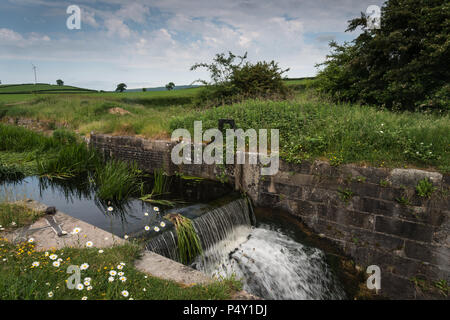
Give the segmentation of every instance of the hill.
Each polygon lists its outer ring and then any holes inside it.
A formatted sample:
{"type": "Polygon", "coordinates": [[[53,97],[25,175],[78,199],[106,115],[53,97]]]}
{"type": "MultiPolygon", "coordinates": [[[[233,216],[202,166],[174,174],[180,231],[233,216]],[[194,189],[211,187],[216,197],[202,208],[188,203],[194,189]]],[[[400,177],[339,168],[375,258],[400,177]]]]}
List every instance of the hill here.
{"type": "Polygon", "coordinates": [[[0,85],[0,94],[17,94],[40,93],[79,93],[98,92],[94,90],[70,86],[63,85],[63,86],[47,84],[43,83],[38,83],[36,84],[10,84],[0,85]]]}

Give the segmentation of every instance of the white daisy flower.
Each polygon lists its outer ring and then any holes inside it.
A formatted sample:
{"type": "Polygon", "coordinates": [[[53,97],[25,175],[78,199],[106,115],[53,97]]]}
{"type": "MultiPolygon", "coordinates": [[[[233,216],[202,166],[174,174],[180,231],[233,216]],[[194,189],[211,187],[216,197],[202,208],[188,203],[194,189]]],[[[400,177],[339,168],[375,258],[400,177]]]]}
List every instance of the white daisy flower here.
{"type": "Polygon", "coordinates": [[[118,272],[118,276],[123,276],[124,274],[124,272],[118,272]]]}
{"type": "Polygon", "coordinates": [[[77,233],[81,232],[81,228],[77,227],[73,229],[72,234],[79,234],[77,233]]]}
{"type": "Polygon", "coordinates": [[[127,278],[125,276],[121,276],[119,279],[120,281],[125,282],[126,282],[127,278]]]}
{"type": "Polygon", "coordinates": [[[144,228],[146,231],[150,230],[150,227],[149,226],[145,226],[144,228]]]}
{"type": "Polygon", "coordinates": [[[122,265],[118,265],[117,268],[118,270],[122,270],[123,268],[123,266],[122,265]]]}
{"type": "Polygon", "coordinates": [[[59,257],[55,254],[53,254],[48,257],[52,260],[55,260],[59,257]]]}
{"type": "Polygon", "coordinates": [[[146,292],[146,288],[143,288],[143,291],[146,292]]]}
{"type": "Polygon", "coordinates": [[[128,235],[124,235],[124,239],[128,239],[130,237],[128,235]]]}
{"type": "Polygon", "coordinates": [[[112,276],[108,278],[109,283],[110,282],[113,282],[114,280],[114,276],[113,278],[112,276]]]}
{"type": "Polygon", "coordinates": [[[32,264],[33,267],[37,267],[41,264],[40,263],[36,261],[32,263],[32,264]]]}
{"type": "Polygon", "coordinates": [[[121,292],[122,296],[127,297],[129,296],[129,292],[125,290],[124,290],[121,292]]]}
{"type": "Polygon", "coordinates": [[[126,264],[124,262],[120,262],[120,265],[125,266],[126,264]]]}
{"type": "Polygon", "coordinates": [[[134,300],[131,296],[129,299],[130,300],[134,300]]]}
{"type": "Polygon", "coordinates": [[[160,225],[161,227],[165,227],[166,226],[165,222],[161,222],[160,225]]]}
{"type": "Polygon", "coordinates": [[[53,264],[54,267],[59,267],[60,266],[60,262],[58,261],[54,261],[53,264]]]}
{"type": "Polygon", "coordinates": [[[159,208],[155,206],[153,209],[155,212],[159,212],[159,208]]]}
{"type": "Polygon", "coordinates": [[[87,243],[86,241],[86,247],[92,247],[93,246],[93,242],[92,241],[88,241],[87,243]]]}
{"type": "Polygon", "coordinates": [[[145,211],[144,216],[148,216],[149,215],[147,211],[146,213],[145,211]]]}
{"type": "Polygon", "coordinates": [[[159,227],[154,227],[154,231],[159,232],[160,231],[159,227]]]}
{"type": "Polygon", "coordinates": [[[84,285],[80,283],[76,286],[77,290],[81,290],[80,291],[84,289],[84,285]]]}
{"type": "Polygon", "coordinates": [[[108,273],[112,276],[114,276],[118,273],[114,270],[112,270],[108,273]]]}
{"type": "Polygon", "coordinates": [[[112,212],[114,210],[113,207],[109,206],[107,209],[107,211],[112,212]]]}
{"type": "Polygon", "coordinates": [[[86,286],[90,286],[90,281],[84,281],[83,285],[84,284],[86,286]]]}
{"type": "Polygon", "coordinates": [[[85,270],[89,268],[89,264],[85,263],[83,263],[80,267],[81,270],[85,270]]]}
{"type": "Polygon", "coordinates": [[[48,291],[48,297],[52,298],[54,294],[53,293],[51,290],[49,293],[48,291]]]}
{"type": "Polygon", "coordinates": [[[81,300],[87,300],[88,299],[87,296],[83,296],[81,300]]]}
{"type": "Polygon", "coordinates": [[[62,262],[64,260],[62,258],[58,258],[57,261],[62,262]]]}
{"type": "Polygon", "coordinates": [[[86,289],[88,290],[86,291],[89,291],[93,289],[93,287],[92,286],[88,286],[86,289]]]}
{"type": "Polygon", "coordinates": [[[28,241],[29,243],[33,243],[34,242],[34,238],[30,238],[28,241]]]}
{"type": "Polygon", "coordinates": [[[12,227],[13,226],[16,226],[16,222],[12,221],[14,222],[11,222],[12,227]]]}
{"type": "Polygon", "coordinates": [[[98,251],[100,254],[104,252],[105,251],[101,249],[98,251]]]}

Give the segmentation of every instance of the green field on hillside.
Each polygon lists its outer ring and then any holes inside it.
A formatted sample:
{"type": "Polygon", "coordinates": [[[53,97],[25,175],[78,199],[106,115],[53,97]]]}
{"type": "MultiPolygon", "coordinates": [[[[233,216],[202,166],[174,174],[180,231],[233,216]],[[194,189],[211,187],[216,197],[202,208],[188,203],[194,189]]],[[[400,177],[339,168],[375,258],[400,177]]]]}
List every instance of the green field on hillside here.
{"type": "Polygon", "coordinates": [[[203,120],[203,129],[216,127],[218,118],[231,118],[236,120],[238,126],[245,129],[276,128],[280,130],[281,139],[280,143],[282,157],[289,161],[298,161],[317,158],[326,159],[333,164],[350,163],[369,164],[379,166],[412,166],[450,172],[450,115],[444,115],[406,112],[394,112],[373,107],[354,104],[337,104],[330,101],[312,88],[313,79],[290,80],[296,92],[293,98],[287,101],[249,100],[236,104],[208,109],[193,105],[193,101],[202,88],[168,91],[129,92],[117,93],[110,92],[82,94],[54,94],[0,95],[0,118],[30,118],[46,123],[50,130],[60,126],[76,131],[82,135],[88,135],[91,131],[119,135],[138,135],[150,138],[169,138],[173,128],[192,128],[193,120],[203,120]],[[10,100],[13,96],[18,96],[17,100],[10,100]]]}

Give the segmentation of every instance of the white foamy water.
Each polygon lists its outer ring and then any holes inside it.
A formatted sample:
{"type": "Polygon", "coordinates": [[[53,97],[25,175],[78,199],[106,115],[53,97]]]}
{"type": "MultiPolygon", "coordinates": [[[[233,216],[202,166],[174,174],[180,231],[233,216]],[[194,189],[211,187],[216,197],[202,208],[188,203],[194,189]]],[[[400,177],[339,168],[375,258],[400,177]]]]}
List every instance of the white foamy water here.
{"type": "Polygon", "coordinates": [[[194,262],[195,267],[209,275],[224,278],[233,276],[242,280],[245,290],[265,299],[287,300],[292,299],[304,300],[317,299],[345,299],[345,293],[332,273],[325,261],[325,255],[321,250],[303,245],[277,230],[272,230],[266,225],[262,225],[256,228],[252,228],[248,226],[241,226],[236,228],[223,240],[217,243],[204,252],[205,253],[194,262]]]}

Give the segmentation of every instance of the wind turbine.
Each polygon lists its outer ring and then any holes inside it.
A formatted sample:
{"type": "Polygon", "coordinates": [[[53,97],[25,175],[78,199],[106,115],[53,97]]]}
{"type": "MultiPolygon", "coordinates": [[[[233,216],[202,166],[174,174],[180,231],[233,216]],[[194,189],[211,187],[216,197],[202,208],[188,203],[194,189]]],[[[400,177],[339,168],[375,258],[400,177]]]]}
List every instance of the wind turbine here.
{"type": "Polygon", "coordinates": [[[37,84],[37,80],[36,71],[37,67],[32,63],[31,62],[32,66],[33,70],[34,70],[35,84],[37,84]]]}

